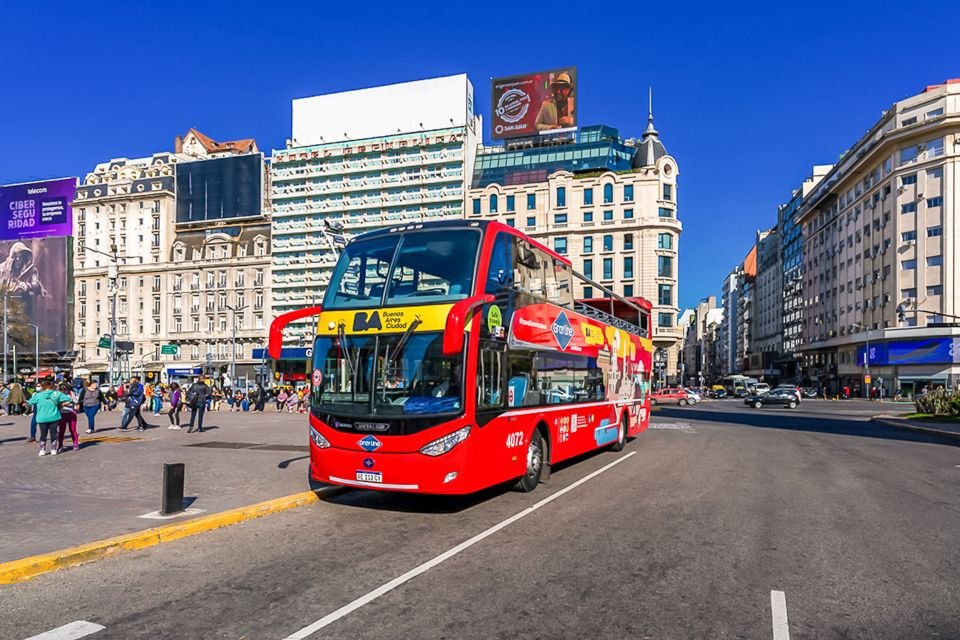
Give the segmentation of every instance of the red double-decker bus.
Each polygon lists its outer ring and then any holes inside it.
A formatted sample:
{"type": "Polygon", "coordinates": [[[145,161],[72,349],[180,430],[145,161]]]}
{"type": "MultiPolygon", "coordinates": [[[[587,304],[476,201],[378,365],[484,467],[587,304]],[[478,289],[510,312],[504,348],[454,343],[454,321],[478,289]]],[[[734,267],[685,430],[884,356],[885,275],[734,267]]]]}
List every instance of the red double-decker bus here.
{"type": "Polygon", "coordinates": [[[629,439],[648,427],[652,344],[649,338],[650,304],[641,298],[622,298],[573,271],[569,260],[509,226],[493,222],[453,221],[402,226],[362,234],[345,247],[333,272],[322,305],[281,315],[271,325],[270,351],[274,358],[279,354],[284,326],[295,320],[316,315],[316,332],[310,376],[310,475],[316,481],[372,489],[440,494],[464,494],[513,480],[519,490],[530,491],[549,476],[550,465],[605,446],[620,451],[629,439]],[[587,281],[607,298],[575,301],[574,286],[587,281]]]}

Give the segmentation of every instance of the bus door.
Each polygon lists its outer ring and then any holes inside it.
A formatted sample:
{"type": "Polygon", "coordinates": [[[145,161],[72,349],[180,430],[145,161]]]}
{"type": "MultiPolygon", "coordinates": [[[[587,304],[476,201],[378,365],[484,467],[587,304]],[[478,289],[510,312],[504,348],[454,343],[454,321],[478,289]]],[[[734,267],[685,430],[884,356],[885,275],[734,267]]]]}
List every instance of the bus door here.
{"type": "Polygon", "coordinates": [[[480,340],[477,362],[476,389],[477,398],[476,417],[478,425],[482,427],[505,411],[506,403],[506,345],[502,342],[491,340],[480,340]]]}

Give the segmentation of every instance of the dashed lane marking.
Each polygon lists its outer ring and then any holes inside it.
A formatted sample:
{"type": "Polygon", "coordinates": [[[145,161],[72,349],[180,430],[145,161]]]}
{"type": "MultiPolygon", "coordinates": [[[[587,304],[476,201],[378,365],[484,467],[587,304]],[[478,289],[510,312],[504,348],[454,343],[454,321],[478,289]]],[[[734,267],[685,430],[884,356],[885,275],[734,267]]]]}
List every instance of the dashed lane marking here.
{"type": "Polygon", "coordinates": [[[785,600],[785,593],[782,591],[771,591],[771,601],[773,640],[789,640],[790,638],[787,614],[785,600]]]}
{"type": "Polygon", "coordinates": [[[415,578],[528,515],[633,456],[636,451],[619,458],[559,491],[547,497],[524,510],[510,517],[424,563],[399,576],[292,634],[284,640],[302,640],[411,580],[415,578]]]}
{"type": "Polygon", "coordinates": [[[75,621],[49,631],[28,638],[25,640],[76,640],[94,634],[106,628],[104,626],[86,621],[75,621]]]}

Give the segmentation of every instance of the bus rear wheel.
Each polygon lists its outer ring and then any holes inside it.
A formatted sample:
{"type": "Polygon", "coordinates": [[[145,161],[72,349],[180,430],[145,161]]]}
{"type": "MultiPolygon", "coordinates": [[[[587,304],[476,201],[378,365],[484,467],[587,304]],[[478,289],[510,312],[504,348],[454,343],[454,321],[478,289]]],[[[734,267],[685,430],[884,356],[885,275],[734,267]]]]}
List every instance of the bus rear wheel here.
{"type": "Polygon", "coordinates": [[[531,492],[538,486],[543,472],[544,458],[544,447],[542,435],[539,429],[535,429],[532,435],[528,446],[526,458],[526,469],[524,475],[515,482],[514,489],[521,492],[531,492]]]}
{"type": "Polygon", "coordinates": [[[626,445],[628,437],[628,414],[625,412],[620,422],[617,442],[610,446],[610,450],[616,452],[622,451],[626,445]]]}

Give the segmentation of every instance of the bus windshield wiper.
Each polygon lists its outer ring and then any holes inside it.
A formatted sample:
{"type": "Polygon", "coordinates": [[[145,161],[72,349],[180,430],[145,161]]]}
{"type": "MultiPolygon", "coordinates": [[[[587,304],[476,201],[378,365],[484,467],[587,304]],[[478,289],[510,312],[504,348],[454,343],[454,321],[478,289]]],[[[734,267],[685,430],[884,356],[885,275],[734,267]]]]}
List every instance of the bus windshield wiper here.
{"type": "Polygon", "coordinates": [[[395,346],[392,353],[387,356],[387,360],[391,362],[396,360],[403,351],[410,337],[415,330],[422,322],[420,318],[416,317],[408,326],[405,332],[395,346]]]}

